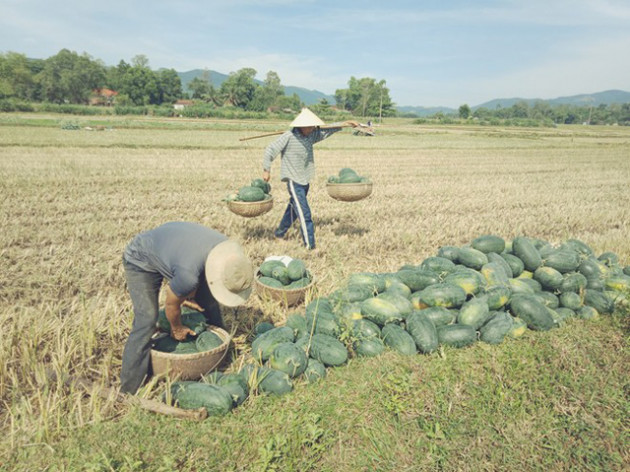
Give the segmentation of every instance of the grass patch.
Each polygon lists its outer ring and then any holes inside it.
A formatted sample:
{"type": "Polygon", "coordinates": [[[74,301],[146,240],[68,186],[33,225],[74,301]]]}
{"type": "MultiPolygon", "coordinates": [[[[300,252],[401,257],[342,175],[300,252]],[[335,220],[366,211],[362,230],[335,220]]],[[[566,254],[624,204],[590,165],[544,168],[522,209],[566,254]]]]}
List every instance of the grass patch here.
{"type": "Polygon", "coordinates": [[[463,350],[447,349],[430,356],[403,357],[391,352],[378,359],[354,359],[345,367],[330,370],[327,379],[315,385],[298,384],[294,392],[283,397],[253,397],[229,416],[200,423],[177,421],[132,409],[123,416],[64,432],[60,441],[50,447],[23,448],[14,456],[15,463],[39,468],[51,463],[62,469],[106,470],[110,468],[125,470],[289,470],[515,470],[621,470],[628,459],[627,356],[620,356],[626,342],[610,319],[594,322],[575,321],[549,333],[528,333],[524,339],[511,340],[499,346],[480,344],[463,350]]]}

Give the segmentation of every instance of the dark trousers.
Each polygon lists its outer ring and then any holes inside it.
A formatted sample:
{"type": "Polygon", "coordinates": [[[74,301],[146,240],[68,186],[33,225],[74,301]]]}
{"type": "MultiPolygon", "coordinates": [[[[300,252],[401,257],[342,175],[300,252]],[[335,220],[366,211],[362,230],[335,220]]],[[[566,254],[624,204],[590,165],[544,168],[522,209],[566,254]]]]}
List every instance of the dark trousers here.
{"type": "MultiPolygon", "coordinates": [[[[163,276],[155,272],[148,272],[123,259],[127,286],[132,301],[134,316],[131,331],[123,349],[121,376],[121,392],[134,394],[142,384],[145,378],[150,375],[150,359],[151,339],[156,330],[159,307],[159,294],[163,280],[163,276]]],[[[194,300],[204,309],[204,314],[209,323],[220,327],[224,327],[219,306],[210,293],[207,283],[203,277],[194,300]]]]}
{"type": "Polygon", "coordinates": [[[299,222],[302,238],[305,246],[309,249],[315,249],[315,244],[314,225],[312,219],[310,207],[308,203],[307,196],[309,189],[309,185],[302,185],[288,180],[287,187],[290,197],[290,199],[279,226],[275,232],[276,237],[283,237],[296,220],[299,222]]]}

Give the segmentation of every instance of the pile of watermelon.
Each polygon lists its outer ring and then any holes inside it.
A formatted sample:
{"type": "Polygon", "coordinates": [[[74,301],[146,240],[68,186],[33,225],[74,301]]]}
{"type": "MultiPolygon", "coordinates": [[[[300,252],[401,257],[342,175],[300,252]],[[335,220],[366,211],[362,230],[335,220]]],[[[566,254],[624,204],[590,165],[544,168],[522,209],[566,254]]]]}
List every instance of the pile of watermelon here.
{"type": "Polygon", "coordinates": [[[224,342],[217,334],[206,329],[209,327],[204,314],[187,307],[182,307],[181,314],[182,324],[192,330],[195,334],[195,336],[188,335],[186,339],[182,341],[178,341],[170,336],[171,327],[164,309],[160,309],[158,315],[157,328],[163,335],[155,338],[152,342],[152,349],[162,352],[177,354],[188,354],[209,351],[221,346],[224,342]]]}
{"type": "Polygon", "coordinates": [[[312,281],[312,275],[307,269],[305,264],[301,259],[293,258],[287,263],[277,259],[273,259],[265,260],[261,265],[258,271],[258,282],[268,287],[286,290],[292,290],[307,287],[312,281]]]}
{"type": "Polygon", "coordinates": [[[269,182],[267,182],[261,178],[257,178],[252,180],[249,186],[244,186],[240,188],[238,192],[229,195],[222,200],[226,201],[231,201],[254,202],[269,200],[271,197],[271,186],[269,182]]]}
{"type": "Polygon", "coordinates": [[[371,181],[366,177],[360,176],[356,171],[350,168],[342,168],[337,175],[333,175],[328,177],[328,183],[365,183],[371,181]]]}
{"type": "MultiPolygon", "coordinates": [[[[520,236],[508,242],[496,235],[483,235],[462,247],[446,246],[417,265],[407,264],[392,273],[356,273],[351,275],[343,286],[327,296],[313,299],[302,313],[289,315],[284,327],[263,323],[257,325],[252,347],[253,363],[247,364],[240,372],[228,375],[241,377],[241,383],[258,392],[280,394],[291,392],[294,380],[303,378],[312,383],[326,376],[326,368],[343,365],[352,357],[375,357],[389,348],[403,355],[430,354],[442,346],[461,348],[477,343],[500,344],[507,338],[517,339],[528,330],[545,331],[562,325],[569,318],[590,320],[614,312],[616,305],[630,307],[630,266],[623,267],[615,253],[608,252],[598,255],[585,243],[573,238],[555,246],[544,240],[520,236]]],[[[178,399],[180,407],[204,407],[201,395],[193,396],[195,401],[178,399]]],[[[173,396],[177,400],[177,392],[186,392],[185,385],[174,385],[173,396]]],[[[219,381],[206,380],[216,392],[219,381]]]]}

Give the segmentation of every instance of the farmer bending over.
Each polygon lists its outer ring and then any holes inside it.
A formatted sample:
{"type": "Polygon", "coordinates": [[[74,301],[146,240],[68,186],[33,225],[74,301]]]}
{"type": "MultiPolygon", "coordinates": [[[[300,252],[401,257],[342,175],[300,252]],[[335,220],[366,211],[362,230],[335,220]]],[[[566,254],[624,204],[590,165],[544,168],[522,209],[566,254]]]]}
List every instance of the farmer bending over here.
{"type": "Polygon", "coordinates": [[[263,180],[269,181],[272,161],[281,153],[281,180],[287,183],[290,199],[285,212],[275,233],[275,237],[283,238],[294,222],[299,221],[302,238],[307,249],[315,249],[314,226],[307,198],[309,183],[314,175],[314,165],[313,144],[323,140],[347,126],[358,127],[359,123],[355,121],[347,121],[336,127],[322,129],[323,121],[308,109],[304,108],[291,124],[292,129],[284,133],[265,149],[263,161],[263,180]]]}
{"type": "Polygon", "coordinates": [[[187,336],[196,334],[182,323],[181,307],[184,303],[204,313],[209,324],[222,327],[223,323],[218,303],[230,307],[238,306],[246,302],[251,292],[254,268],[239,244],[216,231],[198,224],[183,222],[170,222],[136,236],[124,250],[123,261],[128,289],[133,305],[134,316],[132,328],[123,351],[121,377],[121,392],[134,394],[150,372],[150,359],[151,339],[156,329],[159,306],[159,293],[164,279],[169,280],[166,286],[165,313],[171,327],[171,337],[182,342],[187,336]]]}

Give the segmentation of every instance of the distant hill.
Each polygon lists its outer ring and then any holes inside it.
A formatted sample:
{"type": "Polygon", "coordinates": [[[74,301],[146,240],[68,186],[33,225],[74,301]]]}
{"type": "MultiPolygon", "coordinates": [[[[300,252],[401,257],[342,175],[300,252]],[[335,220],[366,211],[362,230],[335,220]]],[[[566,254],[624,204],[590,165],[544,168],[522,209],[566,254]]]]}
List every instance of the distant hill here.
{"type": "Polygon", "coordinates": [[[435,115],[437,113],[450,114],[459,112],[457,110],[452,108],[444,107],[433,107],[411,106],[397,106],[396,108],[399,113],[409,113],[417,115],[419,117],[423,117],[435,115]]]}
{"type": "Polygon", "coordinates": [[[589,94],[583,94],[552,99],[535,99],[511,98],[495,99],[472,107],[472,109],[485,108],[492,110],[498,107],[503,108],[508,108],[519,102],[523,101],[527,103],[531,106],[538,102],[544,102],[550,105],[557,105],[594,106],[616,104],[630,103],[630,92],[618,90],[611,90],[589,94]]]}
{"type": "MultiPolygon", "coordinates": [[[[182,88],[185,93],[189,93],[188,84],[196,77],[203,77],[204,73],[208,73],[210,82],[215,88],[219,88],[221,85],[229,76],[215,71],[195,69],[187,72],[177,72],[182,84],[182,88]]],[[[297,94],[301,101],[306,105],[311,105],[319,103],[322,99],[326,99],[331,104],[335,104],[335,97],[330,95],[325,94],[316,90],[311,90],[294,86],[284,86],[285,95],[290,96],[297,94]]],[[[262,84],[262,81],[256,80],[257,84],[262,84]]]]}
{"type": "MultiPolygon", "coordinates": [[[[529,106],[533,106],[536,102],[543,102],[553,106],[558,105],[593,106],[630,103],[630,92],[618,90],[610,90],[601,92],[589,94],[585,94],[547,99],[515,98],[504,98],[496,99],[471,107],[474,110],[481,108],[485,108],[491,110],[498,108],[510,108],[515,104],[521,102],[526,102],[529,106]]],[[[458,109],[442,107],[402,106],[398,106],[397,109],[399,113],[412,113],[420,117],[431,116],[439,112],[446,114],[454,114],[458,113],[458,109]]]]}

